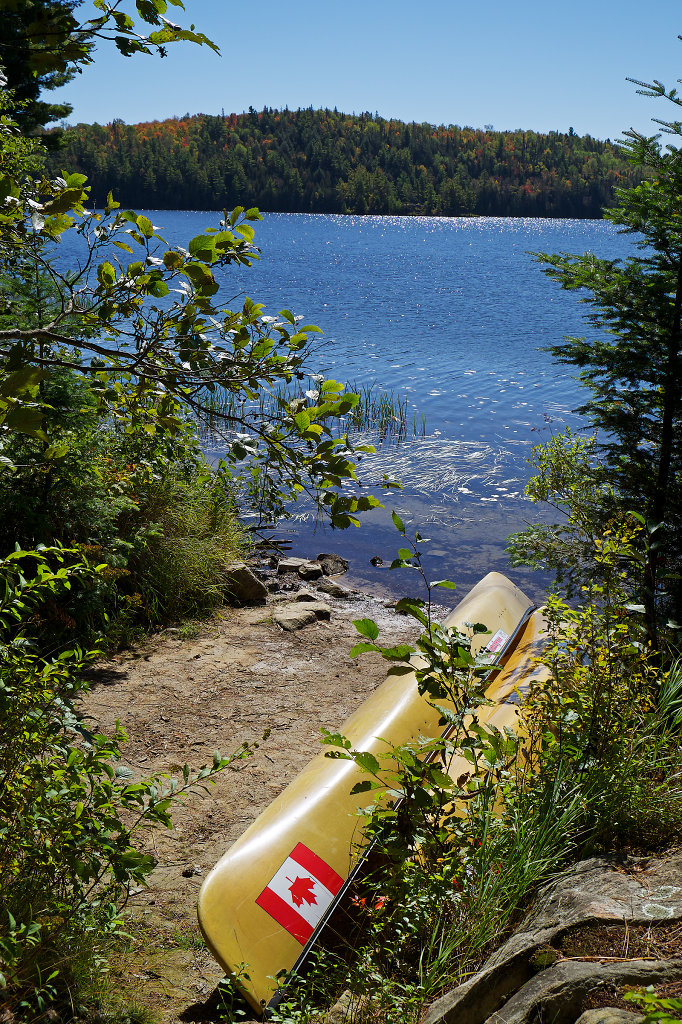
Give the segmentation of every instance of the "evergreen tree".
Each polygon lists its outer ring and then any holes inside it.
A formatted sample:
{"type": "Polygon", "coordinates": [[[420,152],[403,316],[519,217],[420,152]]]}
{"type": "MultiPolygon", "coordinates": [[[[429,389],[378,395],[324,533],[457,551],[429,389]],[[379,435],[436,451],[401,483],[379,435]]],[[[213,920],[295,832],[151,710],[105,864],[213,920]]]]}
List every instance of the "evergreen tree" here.
{"type": "MultiPolygon", "coordinates": [[[[567,338],[549,349],[559,361],[578,367],[591,396],[580,409],[599,430],[604,465],[622,511],[634,510],[645,518],[651,540],[645,553],[645,608],[649,641],[657,642],[657,608],[663,598],[681,612],[682,588],[674,581],[682,565],[682,149],[673,143],[682,136],[681,121],[658,122],[671,141],[662,147],[660,135],[647,137],[633,131],[626,133],[630,159],[651,176],[634,188],[617,190],[618,205],[605,215],[615,224],[634,234],[638,253],[625,261],[601,259],[588,252],[582,256],[538,254],[547,275],[569,290],[584,289],[589,293],[581,299],[591,307],[587,320],[598,331],[592,338],[567,338]]],[[[637,83],[642,93],[652,96],[665,96],[679,107],[682,99],[659,84],[637,83]]]]}
{"type": "MultiPolygon", "coordinates": [[[[35,134],[46,125],[71,113],[72,107],[67,103],[54,104],[40,99],[42,92],[56,89],[71,80],[77,72],[76,66],[64,66],[59,50],[74,32],[77,24],[73,12],[82,0],[0,0],[2,15],[2,33],[0,37],[0,66],[3,70],[7,88],[11,90],[16,104],[15,118],[25,135],[35,134]]],[[[53,132],[46,141],[53,146],[58,142],[58,133],[53,132]]],[[[87,59],[89,47],[83,49],[83,58],[87,59]]]]}

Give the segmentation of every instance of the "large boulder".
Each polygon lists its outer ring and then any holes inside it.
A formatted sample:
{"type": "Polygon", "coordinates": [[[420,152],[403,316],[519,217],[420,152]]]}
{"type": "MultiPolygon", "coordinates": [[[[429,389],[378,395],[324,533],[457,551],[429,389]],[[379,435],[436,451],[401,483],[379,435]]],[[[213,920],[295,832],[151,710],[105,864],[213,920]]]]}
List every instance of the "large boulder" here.
{"type": "Polygon", "coordinates": [[[243,562],[235,562],[229,567],[227,588],[231,596],[237,603],[246,605],[251,604],[259,604],[264,603],[269,591],[262,581],[258,579],[249,567],[243,562]]]}
{"type": "Polygon", "coordinates": [[[348,561],[338,554],[330,553],[320,553],[317,557],[317,561],[322,566],[322,570],[325,576],[339,575],[348,571],[349,565],[348,561]]]}

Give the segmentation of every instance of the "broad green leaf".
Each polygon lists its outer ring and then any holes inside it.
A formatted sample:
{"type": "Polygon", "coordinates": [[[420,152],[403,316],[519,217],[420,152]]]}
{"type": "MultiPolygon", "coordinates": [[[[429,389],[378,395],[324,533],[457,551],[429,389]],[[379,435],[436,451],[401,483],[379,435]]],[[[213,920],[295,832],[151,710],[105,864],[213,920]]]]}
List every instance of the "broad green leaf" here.
{"type": "Polygon", "coordinates": [[[369,752],[361,752],[354,752],[354,759],[357,764],[366,771],[375,775],[379,770],[379,763],[376,757],[369,752]]]}
{"type": "Polygon", "coordinates": [[[25,366],[4,376],[0,377],[0,396],[7,397],[19,395],[28,389],[35,388],[46,376],[46,372],[34,366],[25,366]]]}
{"type": "Polygon", "coordinates": [[[42,429],[42,425],[44,417],[42,410],[34,407],[20,406],[14,406],[8,412],[4,420],[4,424],[11,429],[37,438],[46,441],[48,440],[47,436],[42,429]]]}
{"type": "Polygon", "coordinates": [[[136,217],[136,224],[143,236],[148,239],[153,237],[154,231],[152,223],[148,218],[141,214],[136,217]]]}
{"type": "Polygon", "coordinates": [[[376,640],[379,634],[379,629],[375,622],[369,618],[365,618],[352,621],[358,633],[372,641],[376,640]]]}
{"type": "Polygon", "coordinates": [[[79,173],[69,173],[62,171],[62,175],[67,185],[71,188],[78,188],[84,185],[87,180],[87,176],[79,173]]]}
{"type": "Polygon", "coordinates": [[[410,658],[411,654],[414,653],[414,648],[408,645],[398,645],[391,648],[383,648],[381,651],[383,657],[388,660],[395,660],[404,661],[410,658]]]}
{"type": "Polygon", "coordinates": [[[249,225],[243,224],[235,227],[235,231],[241,235],[247,242],[252,242],[255,234],[254,229],[249,225]]]}
{"type": "Polygon", "coordinates": [[[205,260],[210,262],[213,258],[215,251],[216,244],[215,239],[207,235],[200,235],[190,240],[188,248],[191,255],[195,258],[201,260],[205,260]]]}
{"type": "Polygon", "coordinates": [[[61,443],[51,444],[45,453],[44,457],[46,461],[58,461],[64,458],[69,453],[70,449],[68,444],[61,443]]]}
{"type": "Polygon", "coordinates": [[[355,795],[373,790],[379,787],[380,784],[375,780],[366,779],[355,784],[350,791],[350,795],[355,795]]]}
{"type": "Polygon", "coordinates": [[[97,268],[97,275],[99,282],[107,287],[113,287],[116,282],[116,273],[114,267],[107,261],[97,268]]]}
{"type": "Polygon", "coordinates": [[[355,645],[351,648],[350,655],[351,658],[355,658],[360,654],[370,652],[376,652],[381,649],[374,644],[366,642],[362,642],[355,645]]]}
{"type": "Polygon", "coordinates": [[[414,599],[404,598],[396,603],[396,610],[408,614],[419,621],[423,626],[428,626],[428,621],[427,617],[421,610],[425,602],[414,599]]]}
{"type": "Polygon", "coordinates": [[[405,527],[403,522],[396,512],[394,511],[390,514],[394,525],[398,531],[404,534],[405,532],[405,527]]]}
{"type": "Polygon", "coordinates": [[[307,412],[304,410],[293,416],[295,425],[300,432],[305,431],[310,425],[310,418],[307,412]]]}

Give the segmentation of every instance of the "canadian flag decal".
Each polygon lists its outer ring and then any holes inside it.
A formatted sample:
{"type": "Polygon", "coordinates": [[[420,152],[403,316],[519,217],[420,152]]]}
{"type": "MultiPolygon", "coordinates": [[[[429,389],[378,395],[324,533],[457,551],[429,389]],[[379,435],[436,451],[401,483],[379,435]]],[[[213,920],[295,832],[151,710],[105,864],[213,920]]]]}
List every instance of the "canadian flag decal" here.
{"type": "Polygon", "coordinates": [[[302,944],[305,945],[345,882],[328,864],[302,843],[298,843],[255,902],[302,944]]]}

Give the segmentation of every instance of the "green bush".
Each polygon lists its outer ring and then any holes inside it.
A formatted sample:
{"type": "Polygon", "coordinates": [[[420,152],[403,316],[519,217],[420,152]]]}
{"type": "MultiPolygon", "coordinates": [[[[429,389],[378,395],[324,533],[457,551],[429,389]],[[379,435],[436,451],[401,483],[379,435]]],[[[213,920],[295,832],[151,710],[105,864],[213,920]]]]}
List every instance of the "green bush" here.
{"type": "Polygon", "coordinates": [[[16,434],[4,445],[3,453],[15,468],[0,475],[0,551],[10,551],[16,542],[28,549],[39,543],[78,546],[86,558],[94,558],[108,566],[86,586],[73,587],[60,610],[62,626],[83,641],[107,628],[113,641],[137,625],[146,627],[167,619],[201,614],[225,599],[227,566],[246,546],[231,496],[229,481],[209,467],[201,453],[193,425],[187,422],[173,434],[154,428],[154,409],[134,405],[134,390],[120,389],[120,417],[99,418],[95,392],[71,373],[62,370],[44,381],[44,400],[50,404],[52,457],[46,459],[47,443],[37,438],[16,434]]]}
{"type": "Polygon", "coordinates": [[[211,764],[194,773],[185,765],[179,781],[160,776],[137,781],[121,762],[125,733],[119,726],[112,737],[92,732],[75,708],[87,689],[80,672],[96,654],[75,648],[48,655],[34,642],[33,630],[42,605],[97,574],[98,569],[66,561],[74,553],[53,549],[18,551],[0,562],[0,718],[4,724],[0,738],[0,880],[4,905],[0,918],[0,999],[20,1020],[36,1018],[48,1004],[69,1005],[75,992],[102,957],[106,936],[121,930],[121,911],[131,885],[143,884],[155,861],[139,847],[144,830],[171,826],[170,806],[192,789],[205,788],[215,774],[229,766],[237,768],[248,751],[243,747],[231,758],[215,754],[211,764]]]}
{"type": "Polygon", "coordinates": [[[169,476],[140,489],[140,501],[132,516],[128,511],[120,523],[123,536],[137,540],[131,549],[126,565],[131,575],[129,585],[139,589],[141,604],[148,621],[157,621],[201,614],[223,602],[228,592],[230,567],[245,545],[244,535],[222,481],[207,471],[183,478],[169,476]]]}

